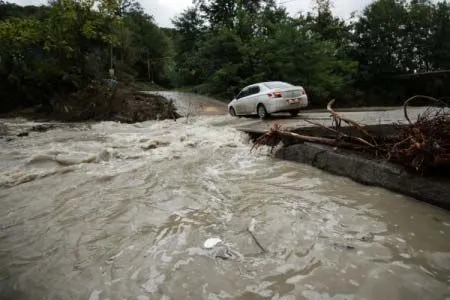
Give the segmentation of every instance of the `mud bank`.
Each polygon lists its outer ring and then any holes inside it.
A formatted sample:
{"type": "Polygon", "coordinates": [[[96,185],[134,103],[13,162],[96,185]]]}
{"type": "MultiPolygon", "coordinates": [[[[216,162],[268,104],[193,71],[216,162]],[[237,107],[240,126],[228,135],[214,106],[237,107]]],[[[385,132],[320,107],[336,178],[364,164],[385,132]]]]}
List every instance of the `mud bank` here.
{"type": "Polygon", "coordinates": [[[450,210],[450,180],[443,178],[432,178],[424,177],[408,172],[403,168],[387,161],[372,159],[346,150],[338,149],[328,146],[310,143],[303,143],[284,146],[275,152],[275,157],[280,159],[308,164],[328,172],[350,178],[357,182],[369,185],[382,187],[395,192],[400,193],[445,209],[450,210]]]}
{"type": "Polygon", "coordinates": [[[112,89],[101,90],[94,86],[85,88],[79,92],[49,100],[49,105],[18,109],[0,115],[1,118],[14,118],[21,117],[29,120],[42,121],[76,122],[97,121],[116,121],[124,123],[130,123],[141,122],[151,120],[176,119],[181,116],[178,112],[172,100],[155,93],[144,93],[122,86],[112,89]]]}

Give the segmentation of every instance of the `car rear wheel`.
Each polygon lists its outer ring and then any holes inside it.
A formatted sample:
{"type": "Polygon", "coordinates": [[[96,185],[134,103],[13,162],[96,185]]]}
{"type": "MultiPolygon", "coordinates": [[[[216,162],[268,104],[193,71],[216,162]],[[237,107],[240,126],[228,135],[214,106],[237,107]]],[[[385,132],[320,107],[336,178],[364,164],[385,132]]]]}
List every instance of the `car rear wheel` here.
{"type": "Polygon", "coordinates": [[[236,113],[234,108],[232,106],[229,110],[230,115],[234,117],[236,116],[236,113]]]}
{"type": "Polygon", "coordinates": [[[298,110],[292,110],[291,112],[290,110],[290,114],[293,118],[294,117],[298,115],[300,111],[298,110]]]}
{"type": "Polygon", "coordinates": [[[268,114],[266,109],[264,105],[263,104],[259,104],[257,108],[257,113],[259,117],[259,118],[264,119],[268,117],[268,114]]]}

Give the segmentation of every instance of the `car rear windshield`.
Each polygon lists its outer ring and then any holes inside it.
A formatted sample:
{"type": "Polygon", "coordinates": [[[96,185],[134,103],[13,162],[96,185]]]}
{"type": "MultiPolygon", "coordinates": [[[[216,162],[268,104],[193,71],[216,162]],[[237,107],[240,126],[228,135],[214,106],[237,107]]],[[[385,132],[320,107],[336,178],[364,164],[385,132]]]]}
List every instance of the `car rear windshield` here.
{"type": "Polygon", "coordinates": [[[293,87],[293,85],[283,82],[268,82],[263,84],[270,88],[268,89],[282,88],[286,88],[293,87]]]}

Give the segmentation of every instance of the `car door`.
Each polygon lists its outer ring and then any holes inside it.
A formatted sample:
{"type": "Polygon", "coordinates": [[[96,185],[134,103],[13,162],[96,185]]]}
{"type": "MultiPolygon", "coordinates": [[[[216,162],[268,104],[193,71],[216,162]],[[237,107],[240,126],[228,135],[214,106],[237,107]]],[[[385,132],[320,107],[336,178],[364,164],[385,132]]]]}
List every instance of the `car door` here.
{"type": "Polygon", "coordinates": [[[246,98],[244,103],[245,105],[245,110],[247,114],[251,114],[256,113],[256,107],[258,103],[259,98],[259,94],[261,90],[259,86],[260,85],[254,85],[249,87],[249,94],[246,98]]]}
{"type": "Polygon", "coordinates": [[[236,100],[236,104],[234,105],[235,111],[236,109],[236,114],[241,115],[246,114],[245,104],[244,101],[249,92],[249,88],[247,87],[243,89],[242,89],[240,93],[237,95],[236,100]]]}

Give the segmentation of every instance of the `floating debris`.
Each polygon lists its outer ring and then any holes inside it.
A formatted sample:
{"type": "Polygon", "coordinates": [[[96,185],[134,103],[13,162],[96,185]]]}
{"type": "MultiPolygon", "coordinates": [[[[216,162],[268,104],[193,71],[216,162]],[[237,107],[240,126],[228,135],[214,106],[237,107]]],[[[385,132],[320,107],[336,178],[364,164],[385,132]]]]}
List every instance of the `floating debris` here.
{"type": "Polygon", "coordinates": [[[256,221],[253,217],[247,229],[248,234],[249,233],[253,240],[260,249],[262,253],[266,253],[267,251],[261,244],[257,238],[256,237],[254,233],[255,229],[256,221]]]}
{"type": "Polygon", "coordinates": [[[209,249],[213,248],[218,244],[222,242],[223,241],[219,238],[210,238],[208,239],[207,239],[204,243],[203,247],[207,249],[209,249]]]}

